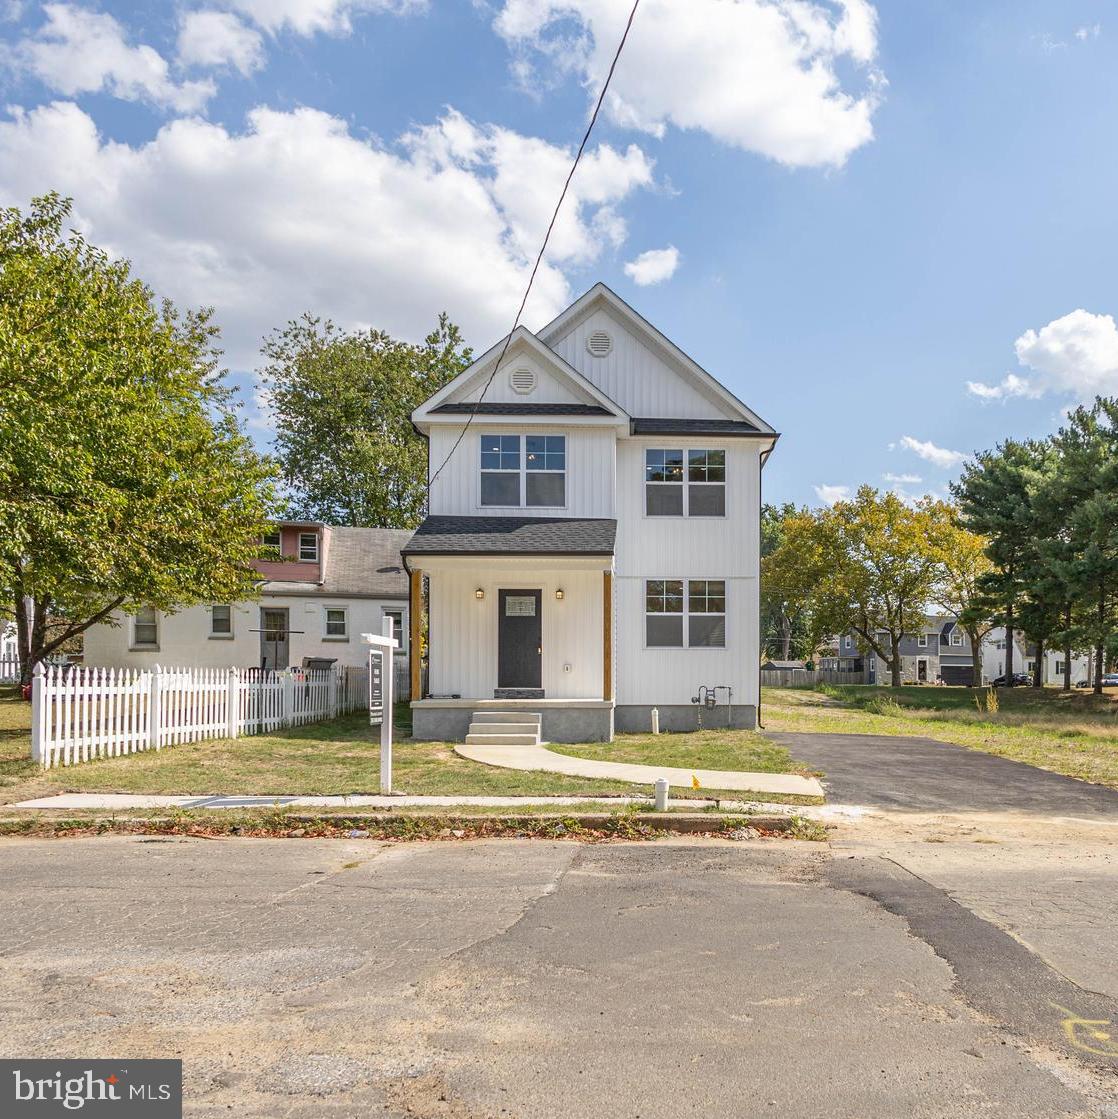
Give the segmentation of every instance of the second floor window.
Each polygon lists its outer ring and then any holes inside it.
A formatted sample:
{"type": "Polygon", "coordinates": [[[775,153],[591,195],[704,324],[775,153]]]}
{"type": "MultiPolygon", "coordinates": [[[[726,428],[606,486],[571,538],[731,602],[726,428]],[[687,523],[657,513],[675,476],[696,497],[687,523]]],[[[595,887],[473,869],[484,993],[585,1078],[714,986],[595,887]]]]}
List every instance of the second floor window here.
{"type": "Polygon", "coordinates": [[[645,511],[647,516],[725,516],[726,461],[724,449],[670,449],[648,448],[645,453],[645,511]]]}
{"type": "Polygon", "coordinates": [[[950,644],[953,646],[961,646],[964,644],[963,637],[963,633],[957,629],[950,634],[950,644]]]}
{"type": "Polygon", "coordinates": [[[566,504],[565,487],[566,440],[564,435],[501,435],[481,435],[480,502],[482,506],[525,507],[562,507],[566,504]]]}
{"type": "Polygon", "coordinates": [[[926,633],[918,634],[917,643],[919,647],[923,648],[928,646],[928,636],[926,633]]]}
{"type": "Polygon", "coordinates": [[[319,557],[318,546],[318,537],[316,533],[310,532],[299,533],[299,560],[309,562],[317,562],[319,557]]]}

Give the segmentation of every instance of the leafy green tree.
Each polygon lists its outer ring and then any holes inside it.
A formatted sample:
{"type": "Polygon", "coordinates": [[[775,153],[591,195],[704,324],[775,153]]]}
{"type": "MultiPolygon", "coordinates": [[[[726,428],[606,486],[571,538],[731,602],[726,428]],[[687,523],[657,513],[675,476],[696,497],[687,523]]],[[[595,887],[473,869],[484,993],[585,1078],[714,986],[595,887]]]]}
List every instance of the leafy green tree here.
{"type": "Polygon", "coordinates": [[[863,486],[853,498],[826,509],[804,512],[785,521],[783,540],[763,566],[763,577],[769,580],[773,592],[800,609],[810,609],[816,639],[828,633],[857,633],[863,651],[870,649],[890,665],[891,685],[898,688],[902,681],[900,645],[903,635],[921,624],[936,581],[937,563],[929,543],[932,531],[931,517],[925,508],[912,508],[895,495],[863,486]]]}
{"type": "Polygon", "coordinates": [[[260,534],[273,510],[272,469],[238,428],[234,401],[218,368],[217,332],[207,311],[180,313],[167,301],[160,303],[128,267],[65,229],[71,203],[54,194],[33,200],[27,215],[14,208],[0,210],[0,597],[2,616],[15,618],[22,678],[27,681],[35,664],[120,608],[131,612],[146,604],[168,612],[200,601],[226,601],[253,595],[257,581],[249,563],[259,550],[260,534]]]}
{"type": "Polygon", "coordinates": [[[427,446],[411,425],[411,411],[468,366],[472,358],[456,326],[441,314],[436,328],[419,346],[399,341],[378,330],[346,332],[331,322],[306,314],[265,340],[263,377],[276,428],[275,447],[288,493],[291,515],[351,526],[414,527],[422,518],[426,501],[427,446]]]}
{"type": "MultiPolygon", "coordinates": [[[[806,607],[795,608],[780,595],[773,594],[767,580],[762,577],[761,594],[761,617],[762,655],[785,660],[794,658],[811,659],[816,652],[811,639],[811,621],[806,607]]],[[[761,512],[761,563],[776,551],[783,539],[785,521],[798,515],[800,511],[791,502],[780,505],[764,503],[761,512]]]]}

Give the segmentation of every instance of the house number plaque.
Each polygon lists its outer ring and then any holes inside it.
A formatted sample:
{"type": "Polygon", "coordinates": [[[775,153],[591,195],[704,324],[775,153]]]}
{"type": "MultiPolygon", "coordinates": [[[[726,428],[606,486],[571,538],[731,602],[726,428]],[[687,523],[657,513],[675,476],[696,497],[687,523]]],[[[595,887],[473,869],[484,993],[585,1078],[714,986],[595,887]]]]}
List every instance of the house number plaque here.
{"type": "Polygon", "coordinates": [[[505,612],[507,617],[534,617],[536,613],[536,601],[534,596],[508,596],[505,600],[505,612]]]}

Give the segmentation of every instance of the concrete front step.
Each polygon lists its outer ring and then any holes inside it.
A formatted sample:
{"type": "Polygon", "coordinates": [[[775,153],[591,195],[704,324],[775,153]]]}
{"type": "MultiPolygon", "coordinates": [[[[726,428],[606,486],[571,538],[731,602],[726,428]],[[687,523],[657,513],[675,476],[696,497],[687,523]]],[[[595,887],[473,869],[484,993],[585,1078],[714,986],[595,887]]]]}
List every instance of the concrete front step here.
{"type": "Polygon", "coordinates": [[[541,714],[517,710],[502,711],[498,710],[473,711],[470,719],[475,723],[515,723],[520,724],[531,723],[538,726],[541,721],[541,714]]]}
{"type": "Polygon", "coordinates": [[[490,746],[539,746],[539,735],[537,730],[531,733],[468,733],[465,740],[467,745],[490,746]]]}
{"type": "Polygon", "coordinates": [[[472,735],[507,734],[523,734],[538,737],[541,725],[537,722],[484,722],[478,721],[470,724],[468,733],[472,735]]]}

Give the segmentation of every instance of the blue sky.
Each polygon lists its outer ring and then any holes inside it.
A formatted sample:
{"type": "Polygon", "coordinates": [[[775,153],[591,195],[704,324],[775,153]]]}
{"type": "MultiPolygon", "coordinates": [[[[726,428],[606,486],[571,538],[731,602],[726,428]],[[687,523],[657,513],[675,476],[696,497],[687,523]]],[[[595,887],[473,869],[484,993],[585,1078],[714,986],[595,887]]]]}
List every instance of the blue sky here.
{"type": "MultiPolygon", "coordinates": [[[[1095,0],[935,0],[645,0],[528,314],[535,327],[598,279],[604,280],[785,434],[765,474],[768,498],[816,504],[867,482],[913,495],[943,492],[964,455],[1008,437],[1047,433],[1074,402],[1118,390],[1115,253],[1118,218],[1118,8],[1095,0]]],[[[417,339],[445,308],[479,351],[494,342],[514,312],[527,269],[628,7],[627,0],[200,0],[177,3],[0,3],[0,203],[21,205],[51,187],[73,195],[79,225],[178,303],[214,305],[255,436],[266,443],[267,427],[251,391],[260,336],[305,310],[417,339]]]]}

